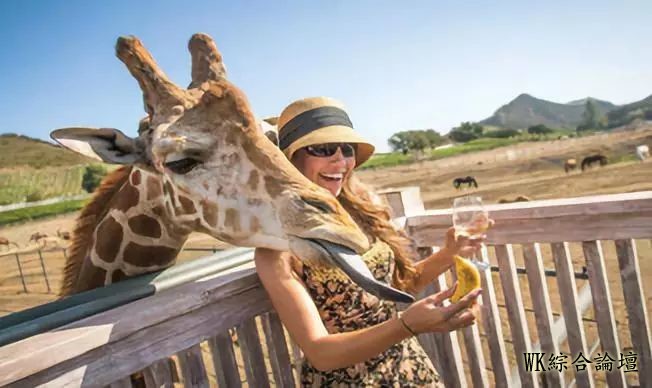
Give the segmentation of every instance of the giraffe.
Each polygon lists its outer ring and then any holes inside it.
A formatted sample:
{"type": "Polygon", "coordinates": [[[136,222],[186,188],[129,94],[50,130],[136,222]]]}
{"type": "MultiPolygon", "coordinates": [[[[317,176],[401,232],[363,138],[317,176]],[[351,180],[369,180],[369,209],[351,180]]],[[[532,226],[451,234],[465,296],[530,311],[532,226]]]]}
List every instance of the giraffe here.
{"type": "Polygon", "coordinates": [[[192,62],[192,81],[187,89],[180,88],[168,79],[136,37],[122,37],[117,40],[116,54],[140,84],[148,117],[141,122],[137,137],[131,138],[117,129],[72,127],[54,130],[50,136],[63,146],[87,156],[104,162],[123,165],[104,180],[90,204],[81,213],[74,234],[72,250],[66,265],[61,296],[79,292],[170,266],[190,233],[199,231],[236,246],[258,247],[291,252],[304,260],[338,266],[357,284],[380,298],[411,302],[412,297],[375,279],[359,256],[369,248],[369,241],[337,200],[325,190],[305,178],[263,134],[243,93],[227,80],[222,58],[212,39],[204,34],[194,34],[189,44],[192,62]]]}

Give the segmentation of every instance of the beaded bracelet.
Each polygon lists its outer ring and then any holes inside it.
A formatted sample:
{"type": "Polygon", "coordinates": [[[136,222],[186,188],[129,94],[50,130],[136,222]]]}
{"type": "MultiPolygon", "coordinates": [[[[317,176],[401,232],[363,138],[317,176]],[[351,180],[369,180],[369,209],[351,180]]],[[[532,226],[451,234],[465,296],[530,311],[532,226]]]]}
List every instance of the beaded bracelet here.
{"type": "Polygon", "coordinates": [[[406,330],[411,333],[412,336],[417,336],[417,333],[412,330],[406,323],[403,319],[402,314],[402,312],[398,314],[398,318],[401,323],[406,330]]]}

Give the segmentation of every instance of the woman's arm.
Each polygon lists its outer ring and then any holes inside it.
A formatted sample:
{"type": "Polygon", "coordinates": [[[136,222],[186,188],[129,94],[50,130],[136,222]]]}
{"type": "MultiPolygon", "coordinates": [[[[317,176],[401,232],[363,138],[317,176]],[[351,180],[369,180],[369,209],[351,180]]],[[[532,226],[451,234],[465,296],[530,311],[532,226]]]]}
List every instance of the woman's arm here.
{"type": "Polygon", "coordinates": [[[426,258],[416,263],[415,268],[417,275],[414,283],[413,290],[416,295],[423,290],[440,275],[453,266],[454,260],[454,255],[447,248],[443,248],[426,258]]]}
{"type": "MultiPolygon", "coordinates": [[[[346,367],[370,359],[411,335],[398,319],[392,319],[371,327],[346,333],[329,334],[323,324],[318,311],[303,283],[291,269],[289,254],[263,249],[257,249],[255,256],[256,270],[281,320],[294,340],[301,348],[313,366],[323,371],[346,367]]],[[[412,305],[403,315],[404,320],[415,332],[452,330],[470,325],[475,319],[468,308],[478,295],[471,292],[467,298],[446,307],[436,307],[434,303],[440,303],[439,299],[427,298],[412,305]]],[[[451,296],[443,293],[438,298],[451,296]]]]}
{"type": "MultiPolygon", "coordinates": [[[[460,255],[464,257],[474,255],[480,248],[485,239],[484,237],[475,239],[470,239],[466,236],[462,235],[457,236],[453,227],[447,230],[445,246],[433,254],[415,264],[416,275],[412,289],[416,294],[422,291],[425,287],[436,279],[441,274],[447,270],[453,265],[455,255],[460,255]]],[[[491,227],[494,223],[493,220],[489,220],[491,227]]]]}

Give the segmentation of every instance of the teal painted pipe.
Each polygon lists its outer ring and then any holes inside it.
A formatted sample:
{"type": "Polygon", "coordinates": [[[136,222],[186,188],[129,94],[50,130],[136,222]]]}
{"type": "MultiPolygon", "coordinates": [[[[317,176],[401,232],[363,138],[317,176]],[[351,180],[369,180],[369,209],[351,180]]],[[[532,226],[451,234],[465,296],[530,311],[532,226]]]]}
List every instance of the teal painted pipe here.
{"type": "Polygon", "coordinates": [[[158,292],[239,266],[251,261],[253,257],[253,249],[247,248],[236,248],[178,265],[157,273],[148,274],[75,295],[37,307],[9,315],[0,319],[0,347],[8,344],[64,325],[154,294],[158,292]]]}

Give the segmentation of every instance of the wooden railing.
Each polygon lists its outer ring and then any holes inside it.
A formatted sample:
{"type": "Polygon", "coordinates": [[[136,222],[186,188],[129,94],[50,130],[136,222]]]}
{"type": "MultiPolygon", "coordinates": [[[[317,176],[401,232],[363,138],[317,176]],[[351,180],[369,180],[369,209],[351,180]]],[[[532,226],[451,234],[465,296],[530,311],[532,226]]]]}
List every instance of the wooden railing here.
{"type": "MultiPolygon", "coordinates": [[[[592,387],[602,380],[617,388],[639,383],[643,386],[652,385],[652,349],[648,314],[641,276],[637,247],[648,247],[652,232],[652,192],[635,193],[488,206],[492,218],[496,221],[481,256],[499,267],[498,273],[482,272],[482,323],[457,332],[420,335],[420,340],[448,387],[482,386],[540,386],[543,379],[548,386],[565,386],[573,380],[578,387],[592,387]],[[590,343],[599,343],[598,353],[607,353],[617,360],[625,351],[624,342],[632,342],[629,350],[637,355],[637,372],[627,373],[615,363],[611,374],[591,369],[576,372],[570,362],[581,352],[590,359],[588,337],[596,337],[590,343]],[[554,370],[541,373],[527,370],[522,354],[532,352],[535,341],[547,355],[563,353],[570,355],[565,373],[554,370]],[[578,249],[588,270],[588,284],[593,303],[589,311],[590,319],[580,312],[576,278],[578,249]],[[555,331],[562,317],[568,340],[561,342],[555,331]],[[556,269],[556,284],[549,283],[545,273],[546,265],[556,269]],[[516,270],[519,260],[527,271],[520,278],[516,270]],[[623,292],[616,295],[614,286],[620,277],[623,292]],[[617,262],[620,273],[609,270],[617,262]],[[511,368],[518,368],[517,376],[512,375],[511,368]]],[[[143,369],[146,383],[151,386],[172,385],[168,356],[176,358],[182,382],[187,386],[242,386],[244,379],[249,387],[295,386],[297,369],[292,361],[295,353],[253,269],[249,268],[182,285],[134,302],[0,348],[0,386],[33,386],[49,383],[53,386],[131,386],[129,375],[143,369]]],[[[440,244],[445,231],[451,224],[451,210],[424,211],[417,190],[389,190],[383,194],[397,211],[397,220],[424,250],[440,244]]],[[[448,287],[447,276],[442,275],[427,292],[432,293],[448,287]]],[[[652,251],[646,248],[648,263],[652,251]]]]}

